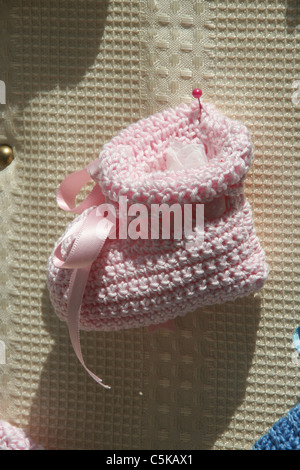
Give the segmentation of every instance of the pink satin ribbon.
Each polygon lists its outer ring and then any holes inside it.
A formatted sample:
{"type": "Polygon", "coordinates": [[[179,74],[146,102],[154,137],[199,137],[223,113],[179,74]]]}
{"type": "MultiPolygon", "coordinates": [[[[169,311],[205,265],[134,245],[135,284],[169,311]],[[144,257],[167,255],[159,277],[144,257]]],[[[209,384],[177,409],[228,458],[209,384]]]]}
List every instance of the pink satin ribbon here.
{"type": "Polygon", "coordinates": [[[73,270],[70,281],[67,310],[67,320],[70,338],[75,352],[80,362],[91,377],[99,384],[107,389],[112,388],[105,384],[100,378],[87,368],[82,355],[80,340],[80,314],[83,297],[92,264],[97,259],[114,224],[105,217],[98,213],[97,206],[104,202],[104,197],[99,186],[97,184],[83,202],[75,207],[75,200],[76,196],[82,187],[92,179],[90,175],[89,171],[97,161],[95,161],[85,169],[69,174],[61,184],[57,193],[57,202],[60,208],[66,211],[74,212],[78,214],[82,213],[86,209],[95,206],[89,213],[86,218],[74,225],[72,229],[68,231],[61,243],[57,247],[54,254],[54,262],[57,267],[73,270]],[[72,244],[70,252],[65,260],[61,257],[61,246],[64,240],[71,235],[74,235],[74,240],[72,244]]]}

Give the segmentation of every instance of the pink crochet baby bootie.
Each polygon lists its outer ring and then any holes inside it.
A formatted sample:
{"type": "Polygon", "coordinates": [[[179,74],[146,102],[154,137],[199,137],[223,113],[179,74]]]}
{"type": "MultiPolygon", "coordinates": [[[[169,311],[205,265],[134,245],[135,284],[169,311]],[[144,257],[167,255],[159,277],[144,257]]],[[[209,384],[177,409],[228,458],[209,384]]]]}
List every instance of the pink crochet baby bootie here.
{"type": "Polygon", "coordinates": [[[16,427],[5,421],[0,421],[0,450],[44,450],[42,446],[38,445],[28,436],[24,430],[16,427]]]}
{"type": "Polygon", "coordinates": [[[202,106],[201,120],[197,119],[197,102],[190,105],[185,104],[141,120],[121,132],[104,146],[98,159],[85,170],[69,175],[62,184],[58,196],[59,207],[81,214],[68,226],[64,235],[57,241],[48,263],[48,287],[53,305],[59,317],[68,323],[75,345],[76,325],[81,329],[114,330],[160,324],[204,305],[221,303],[245,296],[261,288],[268,276],[268,266],[254,228],[250,206],[243,193],[243,183],[252,161],[253,148],[248,130],[244,125],[221,114],[214,106],[207,104],[202,106]],[[194,224],[193,232],[178,238],[171,229],[169,238],[163,238],[160,231],[157,237],[150,237],[150,224],[155,221],[151,209],[163,205],[170,207],[174,204],[183,209],[191,207],[194,223],[196,206],[205,207],[203,224],[194,224]],[[144,219],[148,212],[148,221],[138,237],[129,236],[136,205],[142,206],[144,219]],[[78,208],[74,206],[75,195],[81,186],[91,178],[96,182],[94,190],[78,208]],[[104,211],[108,206],[114,209],[115,221],[104,216],[104,211]],[[126,199],[127,217],[124,225],[124,207],[119,203],[126,199]]]}

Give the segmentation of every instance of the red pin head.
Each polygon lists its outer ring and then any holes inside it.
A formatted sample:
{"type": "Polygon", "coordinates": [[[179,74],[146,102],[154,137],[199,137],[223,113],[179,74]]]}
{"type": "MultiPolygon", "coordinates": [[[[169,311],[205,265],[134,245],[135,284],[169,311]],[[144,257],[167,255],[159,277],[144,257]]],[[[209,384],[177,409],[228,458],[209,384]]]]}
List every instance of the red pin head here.
{"type": "Polygon", "coordinates": [[[198,88],[197,88],[193,90],[192,94],[194,98],[200,99],[200,98],[202,95],[202,91],[198,88]]]}
{"type": "Polygon", "coordinates": [[[192,94],[194,98],[198,99],[199,104],[199,108],[200,114],[199,118],[200,120],[201,112],[201,108],[200,97],[202,96],[202,92],[201,89],[197,88],[193,90],[192,94]]]}

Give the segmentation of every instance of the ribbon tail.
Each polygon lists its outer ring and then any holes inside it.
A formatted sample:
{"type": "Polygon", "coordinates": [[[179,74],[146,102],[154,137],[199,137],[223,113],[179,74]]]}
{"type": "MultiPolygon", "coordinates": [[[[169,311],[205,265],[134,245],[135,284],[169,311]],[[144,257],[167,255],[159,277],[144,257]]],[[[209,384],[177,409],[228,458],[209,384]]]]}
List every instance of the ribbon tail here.
{"type": "Polygon", "coordinates": [[[71,276],[70,285],[70,292],[71,292],[68,305],[68,323],[70,339],[74,350],[80,362],[89,375],[100,385],[107,389],[112,388],[109,386],[104,384],[100,378],[87,368],[83,358],[80,342],[80,314],[82,301],[84,293],[90,270],[90,267],[84,267],[86,268],[74,269],[71,276]]]}
{"type": "Polygon", "coordinates": [[[65,269],[72,269],[72,272],[69,285],[68,303],[67,308],[67,320],[71,342],[75,352],[80,362],[89,375],[99,384],[108,389],[112,388],[107,385],[103,384],[102,379],[89,370],[85,364],[82,354],[80,342],[80,319],[81,307],[85,290],[92,264],[100,253],[113,226],[112,222],[97,213],[97,206],[87,215],[86,219],[73,227],[67,235],[73,234],[77,234],[72,243],[70,251],[65,261],[61,255],[61,242],[57,247],[54,254],[54,262],[57,267],[65,269]]]}

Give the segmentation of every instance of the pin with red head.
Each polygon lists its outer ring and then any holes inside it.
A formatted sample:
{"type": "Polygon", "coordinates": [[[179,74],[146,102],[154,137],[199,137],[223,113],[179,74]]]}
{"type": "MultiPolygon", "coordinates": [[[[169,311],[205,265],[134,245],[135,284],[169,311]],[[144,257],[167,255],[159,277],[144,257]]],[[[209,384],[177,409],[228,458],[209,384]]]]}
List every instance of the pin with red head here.
{"type": "Polygon", "coordinates": [[[202,95],[202,93],[201,89],[197,88],[193,90],[192,94],[194,98],[198,99],[199,107],[199,121],[201,117],[201,111],[202,107],[201,104],[200,99],[202,95]]]}

